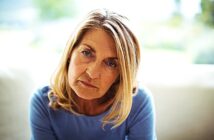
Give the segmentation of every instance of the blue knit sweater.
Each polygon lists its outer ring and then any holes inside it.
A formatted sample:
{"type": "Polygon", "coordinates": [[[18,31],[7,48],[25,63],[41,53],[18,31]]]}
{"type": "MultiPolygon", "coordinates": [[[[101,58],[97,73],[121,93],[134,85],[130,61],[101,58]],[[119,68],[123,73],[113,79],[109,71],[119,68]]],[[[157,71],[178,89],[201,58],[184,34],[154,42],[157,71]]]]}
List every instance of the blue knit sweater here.
{"type": "Polygon", "coordinates": [[[96,116],[88,116],[84,115],[78,116],[71,113],[62,109],[56,110],[51,109],[48,105],[49,101],[47,94],[49,87],[45,87],[40,89],[32,96],[30,104],[30,118],[31,136],[31,140],[156,140],[155,128],[154,115],[154,108],[151,96],[146,90],[142,89],[138,89],[138,93],[133,97],[133,103],[131,111],[127,119],[118,127],[111,129],[112,126],[108,125],[103,130],[101,121],[103,116],[105,116],[107,112],[101,114],[96,116]]]}

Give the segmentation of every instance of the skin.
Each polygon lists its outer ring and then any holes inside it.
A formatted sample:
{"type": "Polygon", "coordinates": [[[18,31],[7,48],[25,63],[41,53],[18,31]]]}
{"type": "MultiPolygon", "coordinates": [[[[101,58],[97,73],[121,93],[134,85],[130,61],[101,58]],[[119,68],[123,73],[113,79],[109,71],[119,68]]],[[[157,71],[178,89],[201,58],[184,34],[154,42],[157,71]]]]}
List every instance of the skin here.
{"type": "Polygon", "coordinates": [[[93,29],[86,32],[78,46],[74,49],[71,56],[70,61],[68,73],[69,84],[75,93],[75,97],[78,104],[79,105],[78,112],[90,115],[95,115],[103,112],[111,105],[112,101],[111,99],[105,103],[101,105],[99,104],[99,100],[102,100],[110,87],[115,82],[119,75],[119,70],[118,66],[119,66],[117,57],[116,48],[113,38],[105,31],[101,29],[93,29]]]}

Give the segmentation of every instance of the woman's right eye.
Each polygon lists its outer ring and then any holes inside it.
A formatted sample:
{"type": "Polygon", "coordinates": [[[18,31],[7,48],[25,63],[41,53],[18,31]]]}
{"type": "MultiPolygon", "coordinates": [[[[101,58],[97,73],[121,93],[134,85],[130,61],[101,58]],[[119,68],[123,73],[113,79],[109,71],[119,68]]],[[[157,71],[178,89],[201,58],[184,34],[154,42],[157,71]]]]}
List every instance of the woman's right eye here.
{"type": "Polygon", "coordinates": [[[86,57],[92,57],[92,52],[89,50],[84,50],[80,52],[86,57]]]}

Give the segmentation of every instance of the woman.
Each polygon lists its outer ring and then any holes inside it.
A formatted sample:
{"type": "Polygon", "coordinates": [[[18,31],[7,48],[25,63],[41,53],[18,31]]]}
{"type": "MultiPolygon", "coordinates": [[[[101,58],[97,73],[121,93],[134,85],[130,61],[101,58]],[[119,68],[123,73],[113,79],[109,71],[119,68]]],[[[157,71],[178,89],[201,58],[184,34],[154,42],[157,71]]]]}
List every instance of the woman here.
{"type": "Polygon", "coordinates": [[[101,9],[95,10],[89,13],[85,20],[83,20],[71,37],[64,52],[61,62],[53,78],[51,85],[38,90],[33,96],[31,100],[30,113],[30,119],[32,135],[32,140],[126,140],[152,140],[156,139],[154,123],[154,113],[152,101],[150,96],[145,90],[135,87],[137,70],[140,62],[140,47],[136,37],[126,23],[127,18],[110,11],[101,9]]]}

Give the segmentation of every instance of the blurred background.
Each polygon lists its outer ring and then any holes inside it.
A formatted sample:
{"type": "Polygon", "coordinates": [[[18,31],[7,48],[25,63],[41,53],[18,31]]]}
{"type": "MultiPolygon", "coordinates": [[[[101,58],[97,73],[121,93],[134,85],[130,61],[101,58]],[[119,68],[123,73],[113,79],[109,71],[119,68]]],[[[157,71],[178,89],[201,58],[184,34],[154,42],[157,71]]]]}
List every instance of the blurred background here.
{"type": "Polygon", "coordinates": [[[157,135],[159,140],[214,140],[214,32],[214,0],[143,0],[139,1],[135,0],[59,0],[0,0],[0,103],[0,140],[26,140],[30,138],[28,115],[29,100],[34,91],[38,88],[48,84],[51,76],[58,64],[61,55],[68,39],[70,35],[80,20],[91,10],[95,8],[107,8],[127,16],[133,24],[142,45],[142,61],[139,72],[138,77],[139,82],[151,90],[153,96],[156,109],[156,117],[157,135]]]}

